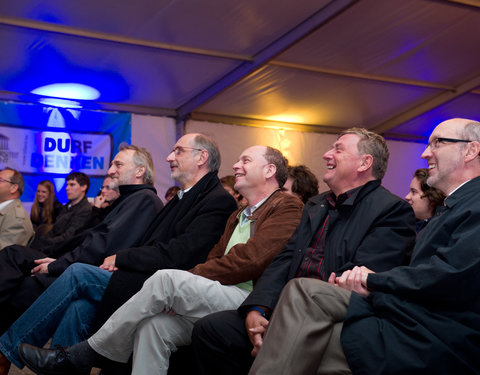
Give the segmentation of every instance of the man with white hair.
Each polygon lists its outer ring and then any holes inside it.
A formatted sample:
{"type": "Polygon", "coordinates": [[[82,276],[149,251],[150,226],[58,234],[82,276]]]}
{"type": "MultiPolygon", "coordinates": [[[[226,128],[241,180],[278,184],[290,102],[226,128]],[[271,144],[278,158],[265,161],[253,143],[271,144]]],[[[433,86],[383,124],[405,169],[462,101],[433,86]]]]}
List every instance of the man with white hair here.
{"type": "Polygon", "coordinates": [[[90,230],[83,242],[72,250],[55,258],[49,257],[42,252],[31,248],[20,246],[11,246],[0,251],[0,334],[41,295],[46,288],[73,263],[101,264],[105,257],[126,246],[134,246],[138,244],[146,228],[163,206],[153,186],[154,176],[154,168],[150,154],[146,149],[131,145],[123,145],[113,160],[108,172],[111,178],[120,186],[121,196],[115,201],[112,211],[106,216],[102,222],[90,230]]]}

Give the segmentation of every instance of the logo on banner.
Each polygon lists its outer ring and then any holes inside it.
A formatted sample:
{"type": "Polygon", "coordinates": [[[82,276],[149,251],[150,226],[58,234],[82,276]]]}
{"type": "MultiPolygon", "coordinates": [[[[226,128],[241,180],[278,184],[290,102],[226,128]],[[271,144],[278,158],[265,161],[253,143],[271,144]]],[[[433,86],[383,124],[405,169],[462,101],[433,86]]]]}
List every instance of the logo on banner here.
{"type": "Polygon", "coordinates": [[[18,170],[23,173],[38,173],[67,174],[73,170],[82,172],[91,176],[105,176],[110,164],[112,152],[112,134],[56,131],[43,131],[0,125],[0,163],[3,167],[8,166],[18,170]]]}
{"type": "Polygon", "coordinates": [[[0,163],[6,165],[8,164],[10,160],[13,160],[18,159],[19,152],[11,152],[9,149],[9,138],[6,136],[0,133],[0,163]]]}

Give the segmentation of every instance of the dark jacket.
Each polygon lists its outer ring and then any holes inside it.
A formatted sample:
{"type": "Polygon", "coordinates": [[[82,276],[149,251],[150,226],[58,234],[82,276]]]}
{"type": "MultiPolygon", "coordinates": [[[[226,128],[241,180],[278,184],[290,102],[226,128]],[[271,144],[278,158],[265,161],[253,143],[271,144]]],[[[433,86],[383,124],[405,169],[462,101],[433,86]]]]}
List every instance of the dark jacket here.
{"type": "Polygon", "coordinates": [[[91,229],[87,236],[80,246],[62,256],[48,265],[49,275],[59,276],[71,263],[79,262],[96,265],[102,264],[104,258],[113,254],[119,249],[138,244],[143,234],[157,213],[162,209],[163,205],[161,201],[158,197],[154,188],[149,185],[124,185],[119,187],[121,196],[113,203],[113,208],[100,224],[91,229]]]}
{"type": "Polygon", "coordinates": [[[51,248],[68,240],[74,236],[78,232],[83,230],[87,224],[90,218],[92,207],[85,196],[79,203],[69,207],[69,203],[64,205],[51,230],[41,237],[36,237],[30,247],[42,251],[49,254],[51,248]]]}
{"type": "MultiPolygon", "coordinates": [[[[325,248],[325,269],[328,276],[331,272],[340,273],[357,265],[362,265],[377,271],[387,270],[404,262],[407,251],[413,247],[415,239],[415,218],[411,206],[381,186],[379,180],[367,182],[362,188],[334,210],[331,210],[325,248]]],[[[283,250],[266,270],[253,291],[238,310],[244,315],[250,306],[260,305],[273,309],[285,284],[297,274],[298,268],[310,243],[318,228],[324,221],[328,212],[327,192],[312,198],[306,203],[301,223],[283,250]]]]}
{"type": "Polygon", "coordinates": [[[143,282],[155,272],[160,269],[170,268],[186,270],[205,260],[209,252],[224,231],[226,221],[230,215],[237,207],[234,198],[224,189],[215,173],[208,173],[184,195],[180,201],[177,195],[170,201],[155,219],[143,237],[139,247],[132,247],[118,251],[115,264],[119,269],[112,276],[106,290],[102,301],[98,309],[95,327],[102,324],[113,312],[141,288],[143,282]]]}
{"type": "Polygon", "coordinates": [[[480,176],[461,187],[445,200],[446,208],[435,216],[421,233],[414,248],[410,265],[396,268],[386,272],[368,275],[367,285],[373,291],[367,299],[356,294],[352,295],[342,334],[342,345],[353,374],[480,374],[480,201],[477,196],[480,189],[480,176]]]}

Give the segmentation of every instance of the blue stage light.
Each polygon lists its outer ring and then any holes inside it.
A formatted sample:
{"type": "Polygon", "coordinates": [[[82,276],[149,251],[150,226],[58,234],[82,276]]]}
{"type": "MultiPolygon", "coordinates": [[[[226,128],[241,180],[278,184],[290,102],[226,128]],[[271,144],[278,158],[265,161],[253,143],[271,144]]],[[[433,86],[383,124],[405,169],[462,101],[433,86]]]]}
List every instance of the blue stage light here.
{"type": "Polygon", "coordinates": [[[39,87],[31,91],[32,94],[51,97],[68,99],[87,100],[97,100],[100,96],[100,92],[96,89],[92,87],[83,84],[75,83],[55,83],[39,87]]]}

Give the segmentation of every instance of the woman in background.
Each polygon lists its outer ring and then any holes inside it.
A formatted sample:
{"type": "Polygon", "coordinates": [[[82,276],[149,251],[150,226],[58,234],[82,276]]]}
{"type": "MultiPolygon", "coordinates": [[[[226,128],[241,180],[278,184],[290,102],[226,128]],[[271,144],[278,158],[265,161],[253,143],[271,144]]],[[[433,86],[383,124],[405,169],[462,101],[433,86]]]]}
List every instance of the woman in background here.
{"type": "Polygon", "coordinates": [[[416,225],[416,230],[418,234],[428,223],[434,215],[436,207],[443,205],[445,195],[439,190],[430,186],[427,184],[428,172],[427,168],[416,169],[410,185],[410,190],[405,199],[413,208],[417,222],[416,225]]]}
{"type": "Polygon", "coordinates": [[[44,233],[48,232],[62,208],[62,204],[55,199],[55,192],[53,184],[47,180],[43,180],[38,184],[35,199],[31,209],[31,220],[35,230],[38,232],[37,228],[42,226],[41,231],[44,233]]]}

